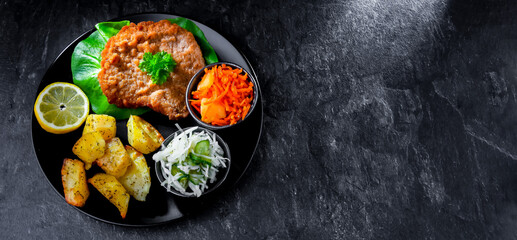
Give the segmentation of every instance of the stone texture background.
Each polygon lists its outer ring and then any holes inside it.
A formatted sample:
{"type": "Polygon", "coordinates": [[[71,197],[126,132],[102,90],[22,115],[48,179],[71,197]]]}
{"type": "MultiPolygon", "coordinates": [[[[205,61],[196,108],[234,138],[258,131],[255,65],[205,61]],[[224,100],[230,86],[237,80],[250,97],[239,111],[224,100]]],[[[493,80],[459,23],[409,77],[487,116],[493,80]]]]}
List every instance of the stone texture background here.
{"type": "Polygon", "coordinates": [[[63,238],[96,239],[150,238],[203,239],[517,239],[517,17],[517,2],[509,0],[419,0],[277,1],[194,1],[172,2],[146,1],[0,1],[0,133],[0,239],[59,239],[63,238]],[[248,57],[255,68],[263,91],[264,111],[264,131],[253,162],[239,184],[216,203],[216,207],[203,213],[165,225],[151,228],[127,228],[109,225],[90,218],[67,206],[44,179],[33,151],[30,129],[33,103],[38,85],[46,69],[67,44],[99,22],[126,15],[140,12],[164,12],[192,18],[209,26],[227,37],[248,57]]]}

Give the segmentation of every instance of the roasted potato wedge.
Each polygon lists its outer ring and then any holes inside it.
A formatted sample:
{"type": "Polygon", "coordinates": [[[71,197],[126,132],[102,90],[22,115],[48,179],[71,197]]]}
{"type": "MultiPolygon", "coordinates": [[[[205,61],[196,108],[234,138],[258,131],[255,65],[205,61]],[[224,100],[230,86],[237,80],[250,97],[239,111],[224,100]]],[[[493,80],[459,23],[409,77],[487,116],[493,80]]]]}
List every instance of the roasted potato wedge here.
{"type": "Polygon", "coordinates": [[[151,185],[150,171],[145,158],[144,155],[132,147],[126,145],[125,148],[133,164],[127,168],[126,173],[122,177],[118,178],[119,182],[123,185],[130,195],[134,197],[137,201],[145,201],[151,185]]]}
{"type": "Polygon", "coordinates": [[[89,196],[89,191],[87,183],[85,170],[83,161],[73,159],[65,158],[62,166],[61,173],[64,192],[66,202],[74,206],[80,207],[84,206],[89,196]]]}
{"type": "Polygon", "coordinates": [[[106,150],[104,155],[96,160],[97,165],[103,169],[106,173],[116,177],[120,177],[124,175],[126,171],[127,167],[131,165],[131,160],[124,147],[124,146],[118,137],[114,137],[106,142],[106,150]]]}
{"type": "Polygon", "coordinates": [[[102,136],[105,141],[106,141],[114,137],[115,137],[116,131],[116,119],[113,117],[108,115],[98,114],[90,114],[87,118],[85,122],[85,126],[83,130],[83,135],[87,133],[94,132],[99,132],[102,136]]]}
{"type": "Polygon", "coordinates": [[[81,160],[85,162],[85,169],[90,169],[92,163],[97,159],[103,156],[105,152],[106,143],[101,134],[97,132],[92,132],[83,135],[75,144],[72,150],[74,154],[78,156],[81,160]]]}
{"type": "Polygon", "coordinates": [[[128,135],[128,141],[130,145],[140,152],[145,154],[149,154],[159,148],[164,139],[160,133],[150,124],[148,122],[137,116],[131,115],[127,123],[128,135]]]}
{"type": "Polygon", "coordinates": [[[105,197],[114,205],[117,207],[122,217],[125,218],[127,212],[130,196],[126,190],[120,182],[113,176],[106,174],[102,173],[98,173],[91,178],[87,180],[91,184],[105,197]]]}

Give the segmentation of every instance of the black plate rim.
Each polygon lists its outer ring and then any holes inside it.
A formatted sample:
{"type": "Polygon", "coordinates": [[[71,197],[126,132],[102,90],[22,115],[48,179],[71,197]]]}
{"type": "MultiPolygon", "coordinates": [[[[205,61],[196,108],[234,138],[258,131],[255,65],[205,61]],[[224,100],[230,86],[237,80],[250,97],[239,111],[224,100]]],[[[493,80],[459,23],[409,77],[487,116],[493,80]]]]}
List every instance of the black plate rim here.
{"type": "MultiPolygon", "coordinates": [[[[31,143],[33,152],[36,157],[38,167],[49,185],[67,206],[71,207],[83,214],[96,220],[109,224],[125,227],[132,227],[137,228],[158,226],[181,220],[185,218],[185,214],[177,218],[161,222],[145,224],[128,224],[110,221],[90,214],[77,207],[68,204],[65,199],[57,189],[52,184],[41,166],[36,149],[34,145],[33,124],[35,116],[34,113],[34,109],[31,110],[31,143]]],[[[260,108],[261,115],[260,120],[259,136],[252,153],[250,160],[246,166],[245,169],[231,186],[234,187],[240,180],[246,172],[254,158],[254,157],[262,136],[263,126],[263,105],[261,90],[258,78],[254,69],[249,60],[241,50],[236,48],[248,65],[257,82],[257,89],[261,103],[260,108]]],[[[46,69],[45,73],[41,79],[37,89],[38,90],[49,69],[53,67],[58,59],[66,52],[66,50],[74,44],[80,39],[87,35],[91,34],[95,31],[95,27],[89,30],[88,30],[73,40],[65,47],[63,49],[46,69]]],[[[183,17],[181,16],[163,12],[144,12],[142,13],[136,13],[110,19],[106,21],[116,21],[124,18],[128,18],[143,15],[168,15],[174,17],[183,17]]],[[[233,46],[236,46],[229,39],[222,34],[214,30],[210,27],[202,23],[201,23],[219,34],[233,46]]],[[[31,106],[34,106],[37,97],[39,93],[37,90],[31,106]]],[[[193,19],[187,18],[188,19],[194,21],[193,19]]]]}

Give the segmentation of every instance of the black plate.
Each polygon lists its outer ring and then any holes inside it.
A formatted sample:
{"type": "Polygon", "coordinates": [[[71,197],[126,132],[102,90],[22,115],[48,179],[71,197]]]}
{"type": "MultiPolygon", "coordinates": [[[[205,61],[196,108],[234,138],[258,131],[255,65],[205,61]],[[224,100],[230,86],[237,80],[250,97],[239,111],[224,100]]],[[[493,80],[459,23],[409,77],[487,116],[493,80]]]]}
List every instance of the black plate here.
{"type": "MultiPolygon", "coordinates": [[[[230,172],[224,184],[217,190],[198,198],[182,198],[166,192],[164,188],[160,186],[155,173],[155,165],[150,153],[146,158],[151,171],[151,186],[150,191],[145,202],[140,202],[131,198],[126,218],[122,219],[117,209],[94,188],[89,184],[90,196],[84,207],[80,208],[75,207],[80,212],[99,220],[114,224],[126,226],[147,226],[161,224],[186,216],[208,210],[218,197],[229,192],[228,188],[232,187],[241,177],[249,166],[261,135],[263,112],[260,88],[257,83],[259,90],[257,107],[246,121],[239,125],[228,129],[216,131],[227,143],[232,153],[232,163],[230,172]]],[[[68,206],[73,207],[64,201],[64,197],[60,171],[64,158],[77,158],[72,152],[72,147],[82,134],[82,127],[70,133],[59,135],[49,133],[41,129],[33,113],[32,122],[32,136],[34,149],[41,169],[50,183],[63,200],[63,207],[68,206]]],[[[71,56],[76,45],[90,35],[96,29],[92,29],[82,35],[70,44],[56,59],[46,72],[39,86],[37,93],[41,92],[44,87],[54,82],[72,82],[71,65],[71,56]]],[[[247,59],[224,37],[205,25],[195,22],[201,29],[216,52],[220,61],[233,62],[242,66],[257,77],[247,59]]],[[[178,121],[171,121],[163,115],[153,112],[149,112],[140,116],[157,128],[165,138],[176,130],[175,123],[183,127],[196,126],[196,122],[191,117],[178,121]]],[[[174,15],[149,13],[133,15],[110,20],[111,21],[129,20],[136,23],[143,21],[158,21],[164,19],[179,17],[174,15]]],[[[118,120],[117,125],[117,135],[124,144],[128,144],[127,135],[126,120],[118,120]]],[[[101,171],[99,167],[95,166],[86,172],[88,178],[101,171]]]]}

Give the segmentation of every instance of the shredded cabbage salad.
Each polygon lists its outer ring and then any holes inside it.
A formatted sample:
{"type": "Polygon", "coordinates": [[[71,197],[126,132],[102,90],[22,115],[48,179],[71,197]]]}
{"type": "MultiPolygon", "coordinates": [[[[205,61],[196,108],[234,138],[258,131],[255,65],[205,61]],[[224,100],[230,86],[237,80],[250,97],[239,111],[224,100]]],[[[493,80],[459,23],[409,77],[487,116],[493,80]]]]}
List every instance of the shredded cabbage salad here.
{"type": "Polygon", "coordinates": [[[199,197],[208,187],[207,182],[214,183],[216,180],[216,175],[220,168],[227,168],[226,164],[229,159],[223,157],[224,151],[217,141],[215,134],[211,134],[205,130],[197,131],[198,127],[194,127],[187,129],[178,131],[167,146],[153,155],[153,160],[160,162],[162,174],[165,180],[161,183],[170,193],[174,189],[182,194],[186,196],[194,196],[199,197]]]}

